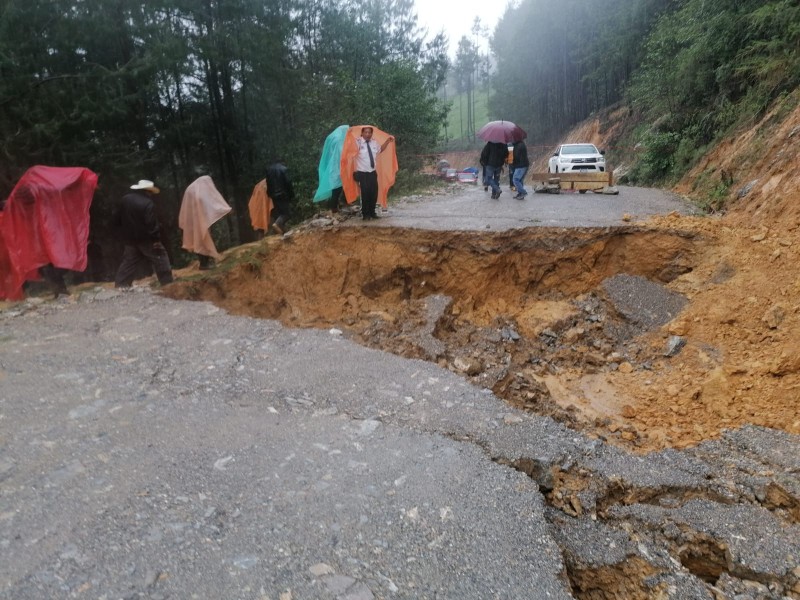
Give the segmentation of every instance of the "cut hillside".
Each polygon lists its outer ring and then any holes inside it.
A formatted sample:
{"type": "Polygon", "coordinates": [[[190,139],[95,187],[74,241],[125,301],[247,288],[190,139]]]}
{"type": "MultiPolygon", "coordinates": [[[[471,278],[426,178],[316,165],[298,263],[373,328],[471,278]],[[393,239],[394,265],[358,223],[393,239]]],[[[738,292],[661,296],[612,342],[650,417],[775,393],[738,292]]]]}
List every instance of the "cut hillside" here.
{"type": "MultiPolygon", "coordinates": [[[[688,446],[749,423],[800,433],[796,388],[800,387],[800,343],[792,335],[800,323],[800,263],[798,255],[800,212],[800,161],[797,150],[800,133],[800,110],[790,98],[784,100],[750,128],[738,131],[714,147],[673,189],[700,207],[718,206],[718,211],[699,217],[672,215],[635,224],[650,230],[684,234],[703,241],[692,248],[692,269],[667,283],[667,289],[684,295],[689,301],[678,316],[665,325],[636,339],[637,355],[614,370],[587,368],[583,360],[564,365],[556,377],[537,377],[548,386],[549,395],[569,416],[538,404],[533,410],[549,413],[574,425],[592,423],[598,436],[644,449],[688,446]],[[666,357],[668,343],[684,344],[678,352],[666,357]]],[[[625,144],[636,124],[627,106],[614,106],[577,126],[564,137],[563,142],[591,142],[606,150],[618,176],[636,159],[636,149],[625,144]]],[[[550,149],[531,145],[532,171],[545,171],[550,149]]],[[[447,156],[455,166],[462,166],[464,155],[447,156]]],[[[495,391],[509,399],[509,394],[495,385],[495,391]]]]}
{"type": "MultiPolygon", "coordinates": [[[[707,205],[710,194],[721,196],[720,213],[704,217],[670,216],[649,221],[646,226],[701,234],[706,242],[696,248],[695,267],[669,284],[670,288],[685,295],[690,301],[677,318],[642,340],[656,351],[664,349],[670,336],[680,336],[687,344],[677,356],[663,358],[647,370],[634,368],[630,373],[615,372],[607,378],[613,392],[626,398],[625,419],[657,446],[684,446],[718,435],[721,430],[751,423],[800,433],[797,398],[800,385],[800,343],[794,335],[800,324],[800,270],[798,228],[800,224],[800,107],[787,111],[784,102],[748,129],[734,134],[715,147],[674,188],[699,205],[707,205]]],[[[569,134],[568,139],[587,139],[606,147],[614,145],[619,126],[592,119],[569,134]]]]}
{"type": "MultiPolygon", "coordinates": [[[[279,320],[289,327],[337,328],[362,344],[412,358],[435,362],[494,392],[513,406],[549,416],[587,434],[640,451],[690,446],[750,423],[800,434],[796,397],[800,381],[800,344],[792,335],[800,323],[800,271],[798,229],[797,138],[800,133],[800,110],[772,112],[752,128],[725,140],[676,186],[677,191],[701,205],[724,188],[727,210],[704,216],[667,215],[639,223],[623,222],[617,227],[563,229],[530,226],[497,232],[348,227],[344,222],[358,214],[349,209],[302,223],[288,235],[230,249],[214,271],[198,272],[196,264],[176,273],[178,281],[163,290],[170,297],[211,301],[234,313],[279,320]],[[647,312],[654,307],[667,317],[636,324],[624,311],[633,304],[647,312]]],[[[630,126],[627,109],[616,107],[572,130],[565,141],[590,141],[609,150],[610,160],[629,160],[618,144],[630,126]]],[[[588,203],[599,197],[589,194],[580,198],[588,203]]]]}
{"type": "Polygon", "coordinates": [[[773,233],[795,231],[800,223],[800,143],[800,90],[781,102],[752,127],[726,139],[705,156],[676,186],[676,191],[689,196],[707,197],[715,194],[721,197],[723,209],[727,212],[726,225],[748,228],[761,227],[773,233]]]}
{"type": "MultiPolygon", "coordinates": [[[[779,118],[777,113],[723,143],[676,187],[698,204],[706,204],[707,185],[717,189],[722,176],[730,193],[729,212],[704,216],[671,215],[599,230],[530,228],[497,234],[406,230],[399,238],[393,228],[339,230],[337,223],[349,215],[302,224],[288,240],[271,239],[231,254],[215,273],[202,275],[190,270],[164,292],[173,297],[210,300],[235,313],[278,319],[290,327],[338,327],[365,345],[440,364],[493,391],[511,405],[554,418],[604,440],[644,451],[668,447],[687,447],[749,423],[800,433],[795,390],[800,386],[800,344],[792,336],[800,318],[800,269],[797,234],[797,190],[785,187],[796,179],[794,143],[800,120],[800,109],[779,118]],[[644,305],[651,290],[662,300],[682,295],[681,304],[655,325],[637,329],[609,295],[622,281],[635,284],[629,299],[644,305]]],[[[631,156],[617,146],[630,126],[627,109],[618,106],[572,130],[565,141],[589,140],[619,157],[631,156]]],[[[456,167],[467,155],[446,156],[456,167]]]]}

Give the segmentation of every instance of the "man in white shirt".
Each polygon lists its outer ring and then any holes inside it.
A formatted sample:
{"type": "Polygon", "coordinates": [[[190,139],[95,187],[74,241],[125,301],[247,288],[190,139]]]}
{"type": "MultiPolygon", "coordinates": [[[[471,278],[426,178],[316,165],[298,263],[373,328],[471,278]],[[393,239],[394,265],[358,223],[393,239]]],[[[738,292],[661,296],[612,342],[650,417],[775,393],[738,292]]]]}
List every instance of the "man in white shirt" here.
{"type": "Polygon", "coordinates": [[[378,178],[375,168],[377,155],[387,147],[389,143],[394,141],[394,136],[389,136],[382,146],[372,139],[373,131],[372,127],[366,126],[361,129],[361,137],[357,138],[358,152],[356,158],[354,178],[359,183],[362,206],[362,216],[363,220],[377,219],[376,208],[378,193],[378,178]]]}

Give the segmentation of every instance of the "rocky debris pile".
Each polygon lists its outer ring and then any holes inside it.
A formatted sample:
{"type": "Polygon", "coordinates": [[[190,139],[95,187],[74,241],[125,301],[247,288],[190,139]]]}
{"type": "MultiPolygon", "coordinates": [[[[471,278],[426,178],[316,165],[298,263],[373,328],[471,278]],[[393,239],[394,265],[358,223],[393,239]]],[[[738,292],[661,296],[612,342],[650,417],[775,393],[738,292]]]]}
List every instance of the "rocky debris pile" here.
{"type": "MultiPolygon", "coordinates": [[[[480,570],[478,540],[491,539],[493,563],[482,570],[481,591],[500,578],[521,591],[535,574],[549,582],[552,597],[566,597],[554,576],[562,564],[574,598],[794,600],[800,597],[800,441],[796,435],[748,426],[684,451],[669,450],[638,456],[528,412],[513,410],[495,396],[428,362],[413,361],[356,346],[335,331],[287,330],[274,322],[233,317],[207,303],[170,302],[141,287],[125,293],[101,289],[67,303],[34,302],[26,313],[3,312],[1,343],[11,350],[3,364],[7,452],[0,466],[15,511],[0,523],[0,538],[20,575],[10,580],[16,597],[30,598],[109,589],[156,597],[181,596],[199,573],[236,572],[237,578],[215,577],[205,583],[224,597],[268,571],[270,591],[281,585],[321,598],[334,592],[419,597],[419,585],[434,586],[429,572],[406,560],[406,549],[480,570]],[[66,509],[78,525],[67,529],[42,522],[42,515],[62,514],[66,509]],[[352,493],[354,513],[340,499],[352,493]],[[423,469],[416,478],[405,474],[413,468],[423,469]],[[337,560],[346,551],[358,560],[337,560]],[[69,353],[58,349],[69,338],[69,353]],[[333,539],[337,550],[324,552],[333,539]]],[[[468,332],[478,342],[504,348],[505,356],[527,339],[512,322],[499,322],[468,332]]],[[[606,300],[587,294],[551,333],[567,332],[575,319],[602,324],[611,314],[606,300]]],[[[418,303],[418,317],[446,326],[447,296],[418,303]]],[[[511,362],[495,365],[511,374],[511,362]]],[[[433,331],[426,320],[418,329],[433,331]]]]}
{"type": "Polygon", "coordinates": [[[640,276],[624,274],[618,274],[603,281],[602,289],[613,306],[626,320],[641,326],[643,331],[652,330],[669,322],[677,316],[688,303],[687,298],[681,294],[670,290],[664,286],[640,276]]]}
{"type": "Polygon", "coordinates": [[[756,427],[745,427],[681,453],[669,450],[635,458],[604,445],[566,455],[519,458],[509,463],[536,480],[547,499],[553,535],[561,546],[576,598],[735,598],[743,600],[800,598],[800,439],[792,435],[756,427]]]}

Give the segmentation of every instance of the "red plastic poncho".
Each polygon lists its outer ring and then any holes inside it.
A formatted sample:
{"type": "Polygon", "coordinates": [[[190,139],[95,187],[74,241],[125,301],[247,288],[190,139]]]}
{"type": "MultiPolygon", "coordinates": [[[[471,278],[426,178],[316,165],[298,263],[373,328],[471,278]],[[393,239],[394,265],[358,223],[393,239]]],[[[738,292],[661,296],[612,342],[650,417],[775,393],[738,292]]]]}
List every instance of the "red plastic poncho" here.
{"type": "Polygon", "coordinates": [[[87,265],[87,246],[89,231],[89,210],[97,181],[97,175],[88,169],[80,167],[61,167],[33,166],[23,175],[9,197],[0,218],[0,299],[18,299],[22,297],[22,284],[29,279],[38,279],[37,268],[49,264],[65,269],[83,271],[87,265]]]}

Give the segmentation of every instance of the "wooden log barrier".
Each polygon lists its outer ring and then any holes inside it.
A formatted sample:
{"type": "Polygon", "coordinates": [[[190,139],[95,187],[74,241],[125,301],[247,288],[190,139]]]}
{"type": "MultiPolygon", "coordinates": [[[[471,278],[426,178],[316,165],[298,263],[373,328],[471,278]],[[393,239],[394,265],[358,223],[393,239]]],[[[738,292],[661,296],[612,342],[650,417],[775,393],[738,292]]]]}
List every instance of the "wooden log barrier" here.
{"type": "Polygon", "coordinates": [[[541,182],[542,184],[557,185],[563,190],[576,190],[582,193],[588,190],[600,190],[604,188],[613,186],[613,170],[609,170],[602,172],[542,173],[530,173],[526,176],[526,180],[533,182],[541,182]]]}

